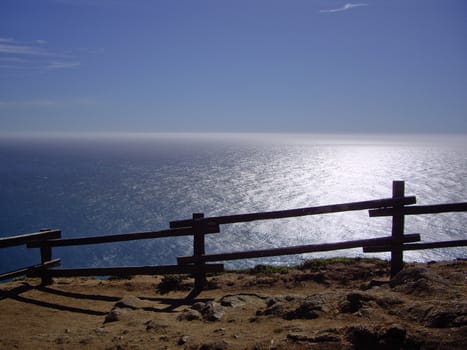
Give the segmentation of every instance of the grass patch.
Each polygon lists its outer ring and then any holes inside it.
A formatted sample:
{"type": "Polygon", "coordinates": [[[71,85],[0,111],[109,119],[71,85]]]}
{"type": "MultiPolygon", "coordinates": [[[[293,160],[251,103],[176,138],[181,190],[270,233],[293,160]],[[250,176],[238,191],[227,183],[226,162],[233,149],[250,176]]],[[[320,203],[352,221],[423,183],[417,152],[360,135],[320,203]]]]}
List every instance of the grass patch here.
{"type": "Polygon", "coordinates": [[[25,275],[21,275],[23,276],[19,276],[12,278],[11,282],[12,280],[12,282],[25,281],[27,280],[27,276],[25,275]]]}
{"type": "Polygon", "coordinates": [[[352,265],[358,263],[371,263],[379,265],[387,265],[387,261],[376,258],[361,258],[359,257],[355,258],[341,257],[336,257],[334,258],[321,258],[308,260],[301,264],[298,268],[304,270],[318,271],[319,270],[325,269],[331,265],[339,264],[348,265],[352,265]]]}
{"type": "Polygon", "coordinates": [[[249,270],[249,273],[254,275],[256,274],[260,274],[267,275],[280,273],[278,274],[285,274],[289,272],[290,268],[290,267],[285,266],[281,266],[261,265],[256,265],[255,267],[249,270]]]}

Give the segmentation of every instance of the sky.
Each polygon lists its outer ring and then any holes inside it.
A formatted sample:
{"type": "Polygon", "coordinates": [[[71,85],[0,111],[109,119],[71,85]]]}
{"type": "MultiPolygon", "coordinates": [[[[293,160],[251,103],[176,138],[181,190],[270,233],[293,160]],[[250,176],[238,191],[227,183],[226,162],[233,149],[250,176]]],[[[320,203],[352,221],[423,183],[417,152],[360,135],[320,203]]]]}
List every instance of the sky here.
{"type": "Polygon", "coordinates": [[[365,0],[352,2],[333,0],[0,0],[0,133],[97,132],[267,132],[314,133],[467,133],[467,0],[365,0]]]}

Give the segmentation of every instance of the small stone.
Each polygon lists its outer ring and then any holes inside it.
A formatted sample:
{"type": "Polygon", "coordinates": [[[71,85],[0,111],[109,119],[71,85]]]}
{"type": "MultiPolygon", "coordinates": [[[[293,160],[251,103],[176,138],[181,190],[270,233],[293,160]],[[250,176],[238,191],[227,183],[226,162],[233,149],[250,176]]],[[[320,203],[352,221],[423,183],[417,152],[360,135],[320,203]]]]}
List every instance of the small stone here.
{"type": "Polygon", "coordinates": [[[360,326],[353,326],[348,329],[347,334],[347,339],[354,345],[355,349],[378,349],[378,339],[377,334],[373,331],[364,326],[358,325],[360,326]]]}
{"type": "Polygon", "coordinates": [[[145,302],[138,298],[138,297],[131,295],[127,295],[129,296],[126,296],[120,300],[115,304],[115,307],[121,308],[140,309],[146,306],[145,302]]]}
{"type": "Polygon", "coordinates": [[[96,328],[94,331],[97,335],[101,335],[100,336],[105,334],[109,332],[103,327],[98,327],[100,328],[96,328]]]}
{"type": "Polygon", "coordinates": [[[379,341],[380,345],[388,349],[400,349],[403,345],[406,338],[406,329],[402,326],[397,324],[381,331],[379,335],[379,341]]]}
{"type": "Polygon", "coordinates": [[[224,315],[224,312],[221,305],[219,303],[213,302],[207,302],[201,312],[202,314],[204,319],[208,321],[220,321],[224,315]]]}
{"type": "Polygon", "coordinates": [[[198,311],[190,309],[188,310],[184,310],[181,314],[177,316],[177,320],[180,321],[187,321],[200,320],[202,319],[202,315],[198,311]]]}
{"type": "Polygon", "coordinates": [[[78,342],[83,345],[88,345],[92,343],[93,341],[93,339],[91,337],[87,337],[82,339],[78,342]]]}
{"type": "Polygon", "coordinates": [[[313,342],[339,342],[341,341],[341,337],[335,334],[329,333],[321,333],[314,337],[313,338],[313,342]]]}
{"type": "Polygon", "coordinates": [[[144,324],[146,327],[146,331],[165,332],[165,331],[169,326],[168,324],[159,322],[152,320],[150,320],[144,323],[144,324]]]}
{"type": "Polygon", "coordinates": [[[184,335],[185,336],[181,336],[178,341],[178,345],[182,345],[186,344],[188,340],[188,336],[184,335]]]}
{"type": "Polygon", "coordinates": [[[211,343],[208,343],[201,345],[200,350],[226,350],[228,345],[229,344],[225,341],[224,340],[215,342],[211,343]]]}
{"type": "Polygon", "coordinates": [[[298,342],[307,342],[311,341],[312,338],[302,334],[293,333],[289,333],[288,335],[287,333],[287,338],[289,341],[298,342]]]}
{"type": "Polygon", "coordinates": [[[116,321],[120,321],[122,318],[126,313],[127,312],[123,309],[115,307],[115,308],[110,311],[110,312],[106,317],[104,323],[114,322],[116,321]]]}
{"type": "Polygon", "coordinates": [[[198,311],[199,312],[203,312],[201,311],[205,308],[206,304],[202,302],[198,302],[194,304],[193,304],[191,308],[194,310],[198,311]]]}

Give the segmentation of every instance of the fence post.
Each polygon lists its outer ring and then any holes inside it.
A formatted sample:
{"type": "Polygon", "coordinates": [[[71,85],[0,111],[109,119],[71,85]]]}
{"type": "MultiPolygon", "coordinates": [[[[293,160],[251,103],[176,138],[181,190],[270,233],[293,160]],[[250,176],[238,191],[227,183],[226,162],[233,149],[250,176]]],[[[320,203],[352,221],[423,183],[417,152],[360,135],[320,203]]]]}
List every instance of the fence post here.
{"type": "MultiPolygon", "coordinates": [[[[392,217],[392,229],[391,270],[391,278],[395,276],[399,272],[403,269],[403,255],[402,242],[404,234],[404,214],[394,214],[392,217]]],[[[401,197],[405,197],[405,185],[404,181],[393,181],[392,192],[393,190],[392,197],[394,198],[401,197]]],[[[394,204],[394,208],[396,211],[403,208],[405,206],[402,204],[394,204]]]]}
{"type": "MultiPolygon", "coordinates": [[[[48,261],[52,260],[52,250],[51,246],[46,242],[48,241],[43,241],[40,246],[41,259],[41,263],[43,264],[48,261]]],[[[47,270],[48,269],[45,269],[41,271],[41,285],[48,285],[52,284],[52,279],[50,275],[47,270]]],[[[41,229],[40,232],[43,232],[50,231],[50,229],[41,229]]]]}
{"type": "MultiPolygon", "coordinates": [[[[204,213],[193,213],[192,217],[193,221],[194,239],[193,254],[195,258],[201,258],[205,253],[205,234],[204,225],[196,223],[196,220],[203,219],[204,217],[204,213]]],[[[200,291],[203,289],[206,284],[206,274],[203,269],[204,265],[203,261],[200,260],[194,263],[199,268],[200,272],[198,272],[194,275],[195,281],[195,290],[200,291]]]]}

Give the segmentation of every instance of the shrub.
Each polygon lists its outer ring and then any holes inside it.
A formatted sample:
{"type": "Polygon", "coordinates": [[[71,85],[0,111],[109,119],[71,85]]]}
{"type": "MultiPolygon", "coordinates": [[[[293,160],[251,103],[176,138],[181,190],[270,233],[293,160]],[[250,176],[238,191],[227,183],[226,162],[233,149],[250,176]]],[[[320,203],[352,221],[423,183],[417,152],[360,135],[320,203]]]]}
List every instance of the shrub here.
{"type": "Polygon", "coordinates": [[[190,286],[185,283],[182,282],[187,279],[186,275],[173,274],[171,275],[164,275],[161,281],[158,285],[156,289],[161,294],[166,294],[172,291],[184,291],[189,290],[192,288],[190,286]]]}

